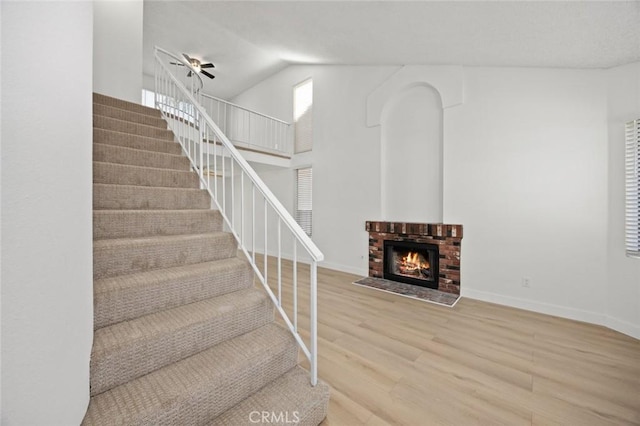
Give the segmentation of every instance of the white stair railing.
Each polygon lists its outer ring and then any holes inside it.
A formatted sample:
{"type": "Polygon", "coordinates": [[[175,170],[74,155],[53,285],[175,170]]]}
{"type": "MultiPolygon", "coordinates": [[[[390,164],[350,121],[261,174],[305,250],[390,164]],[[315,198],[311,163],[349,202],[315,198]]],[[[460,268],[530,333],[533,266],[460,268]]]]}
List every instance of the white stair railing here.
{"type": "Polygon", "coordinates": [[[206,94],[202,94],[201,101],[206,111],[222,131],[236,147],[245,147],[259,151],[289,156],[293,155],[293,133],[291,124],[284,121],[206,94]]]}
{"type": "Polygon", "coordinates": [[[317,263],[323,260],[323,254],[306,234],[241,155],[202,104],[202,82],[196,70],[180,57],[156,46],[154,54],[156,106],[161,110],[199,177],[202,188],[208,191],[215,206],[220,212],[228,229],[234,236],[237,242],[282,318],[310,363],[310,382],[315,386],[317,382],[317,263]],[[308,345],[298,329],[298,264],[309,262],[309,328],[308,345]],[[292,300],[291,318],[283,305],[283,258],[291,258],[292,264],[290,296],[292,300]],[[268,255],[275,257],[276,267],[275,274],[268,269],[268,255]],[[183,64],[172,73],[170,62],[179,62],[183,64]],[[188,68],[193,71],[192,77],[186,77],[188,68]],[[258,260],[255,254],[262,255],[262,261],[258,260]]]}

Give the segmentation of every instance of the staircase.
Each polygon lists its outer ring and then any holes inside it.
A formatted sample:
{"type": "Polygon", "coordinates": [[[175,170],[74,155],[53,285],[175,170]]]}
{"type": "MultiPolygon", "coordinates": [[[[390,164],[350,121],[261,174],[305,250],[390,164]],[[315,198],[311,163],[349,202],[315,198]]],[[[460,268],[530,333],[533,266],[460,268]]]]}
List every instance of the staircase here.
{"type": "Polygon", "coordinates": [[[93,147],[94,199],[94,340],[91,358],[91,398],[83,425],[226,425],[285,424],[318,425],[326,415],[329,393],[328,386],[320,381],[314,388],[309,383],[309,373],[297,365],[298,347],[290,332],[274,323],[274,305],[263,290],[253,286],[253,271],[245,260],[237,257],[237,245],[232,235],[222,231],[222,216],[210,207],[211,201],[206,191],[199,189],[199,181],[159,111],[94,93],[94,143],[93,147]]]}

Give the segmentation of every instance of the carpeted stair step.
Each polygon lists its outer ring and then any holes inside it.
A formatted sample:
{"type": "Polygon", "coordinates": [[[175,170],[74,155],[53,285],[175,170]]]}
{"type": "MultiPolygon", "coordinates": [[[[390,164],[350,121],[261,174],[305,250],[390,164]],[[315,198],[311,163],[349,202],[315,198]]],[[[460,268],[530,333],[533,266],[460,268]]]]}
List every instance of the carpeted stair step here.
{"type": "Polygon", "coordinates": [[[141,150],[119,146],[93,143],[93,161],[113,163],[146,167],[162,168],[185,171],[189,171],[191,167],[188,159],[186,156],[141,150]]]}
{"type": "Polygon", "coordinates": [[[103,116],[93,114],[93,126],[99,128],[144,136],[172,141],[174,140],[174,135],[172,131],[168,129],[145,125],[103,116]]]}
{"type": "Polygon", "coordinates": [[[167,122],[161,117],[138,113],[131,111],[97,103],[93,103],[93,114],[116,119],[145,125],[155,127],[162,129],[167,129],[167,122]]]}
{"type": "Polygon", "coordinates": [[[156,117],[161,117],[161,113],[159,110],[138,104],[96,93],[93,93],[93,103],[98,104],[110,106],[117,108],[123,109],[137,113],[144,114],[156,117]]]}
{"type": "Polygon", "coordinates": [[[311,386],[309,372],[299,367],[294,368],[227,411],[208,424],[212,426],[228,425],[239,426],[249,426],[257,424],[294,424],[302,426],[318,426],[326,416],[330,392],[329,386],[320,380],[315,387],[311,386]],[[263,420],[262,413],[267,413],[267,417],[263,420]]]}
{"type": "Polygon", "coordinates": [[[184,209],[207,209],[211,207],[210,195],[205,190],[195,189],[150,187],[129,185],[93,184],[93,210],[108,209],[132,209],[136,210],[145,209],[179,210],[184,209]]]}
{"type": "Polygon", "coordinates": [[[93,182],[98,183],[145,186],[183,188],[199,188],[199,179],[196,173],[189,171],[184,171],[169,169],[149,167],[135,166],[123,164],[99,162],[93,161],[93,182]]]}
{"type": "Polygon", "coordinates": [[[99,144],[119,146],[142,150],[166,153],[176,155],[182,155],[182,147],[176,142],[142,136],[110,130],[95,128],[93,130],[93,142],[99,144]]]}
{"type": "Polygon", "coordinates": [[[167,268],[217,260],[237,256],[237,245],[235,239],[230,233],[219,232],[217,233],[137,238],[110,239],[94,241],[93,247],[94,263],[94,279],[99,279],[163,268],[167,268]]]}
{"type": "Polygon", "coordinates": [[[93,210],[93,240],[112,238],[127,238],[151,236],[190,234],[218,232],[222,230],[222,215],[216,210],[93,210]]]}
{"type": "Polygon", "coordinates": [[[91,358],[91,396],[95,395],[103,392],[209,348],[224,341],[249,332],[272,322],[274,309],[273,305],[264,291],[253,288],[243,290],[166,310],[96,330],[94,334],[94,343],[91,358]]]}
{"type": "Polygon", "coordinates": [[[197,354],[114,388],[91,398],[88,410],[82,425],[198,425],[210,421],[294,367],[297,362],[297,346],[290,332],[272,323],[251,332],[236,337],[197,354]]]}
{"type": "Polygon", "coordinates": [[[237,257],[190,265],[155,270],[96,280],[94,282],[94,329],[102,328],[122,321],[126,321],[166,309],[172,308],[248,288],[253,286],[253,272],[248,262],[237,257]]]}

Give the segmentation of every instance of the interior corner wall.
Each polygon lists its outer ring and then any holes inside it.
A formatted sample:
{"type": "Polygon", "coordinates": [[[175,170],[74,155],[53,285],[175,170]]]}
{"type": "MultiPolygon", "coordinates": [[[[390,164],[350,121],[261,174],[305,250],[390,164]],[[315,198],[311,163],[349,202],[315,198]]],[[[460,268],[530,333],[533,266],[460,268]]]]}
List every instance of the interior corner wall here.
{"type": "Polygon", "coordinates": [[[141,100],[142,81],[143,41],[143,0],[125,0],[119,1],[97,0],[94,2],[93,73],[93,90],[98,93],[137,103],[141,100]]]}
{"type": "Polygon", "coordinates": [[[78,425],[82,420],[89,402],[89,362],[93,335],[92,250],[92,70],[93,6],[91,2],[22,2],[2,1],[1,5],[2,59],[1,177],[2,183],[2,268],[1,272],[2,336],[2,392],[1,423],[8,425],[78,425]],[[44,69],[33,65],[35,61],[47,65],[44,69]]]}
{"type": "Polygon", "coordinates": [[[603,71],[518,68],[465,68],[465,103],[448,110],[445,125],[444,184],[445,199],[444,220],[449,223],[461,223],[464,227],[461,258],[461,291],[464,296],[595,323],[604,321],[604,302],[607,291],[607,133],[606,90],[603,71]],[[531,288],[522,287],[523,277],[530,278],[531,288]]]}
{"type": "Polygon", "coordinates": [[[608,97],[608,158],[609,162],[608,183],[608,266],[607,289],[607,326],[640,339],[640,259],[627,257],[624,249],[625,171],[625,123],[640,118],[640,62],[606,70],[608,97]]]}

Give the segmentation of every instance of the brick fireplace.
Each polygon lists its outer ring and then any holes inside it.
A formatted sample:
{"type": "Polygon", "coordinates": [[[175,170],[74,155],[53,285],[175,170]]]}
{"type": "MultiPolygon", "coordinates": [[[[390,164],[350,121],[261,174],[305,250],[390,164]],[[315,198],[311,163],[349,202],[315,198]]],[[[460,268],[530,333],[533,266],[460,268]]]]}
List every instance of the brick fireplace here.
{"type": "Polygon", "coordinates": [[[397,241],[415,243],[425,243],[437,246],[439,260],[437,290],[457,295],[460,295],[460,260],[461,242],[463,229],[462,225],[409,223],[403,222],[388,222],[366,221],[366,230],[369,234],[369,277],[384,278],[383,268],[384,264],[384,251],[385,241],[397,241]]]}

